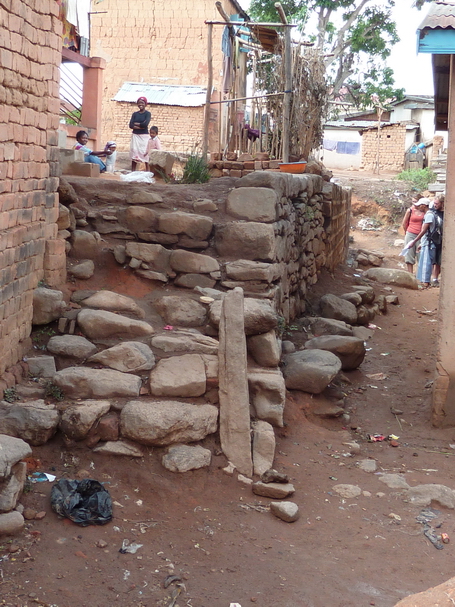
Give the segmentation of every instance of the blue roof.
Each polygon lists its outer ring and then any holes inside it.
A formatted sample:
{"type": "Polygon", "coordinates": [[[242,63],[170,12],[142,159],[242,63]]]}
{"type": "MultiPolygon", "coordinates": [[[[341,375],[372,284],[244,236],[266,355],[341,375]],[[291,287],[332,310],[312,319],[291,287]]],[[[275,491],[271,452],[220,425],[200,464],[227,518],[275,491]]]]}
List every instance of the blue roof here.
{"type": "Polygon", "coordinates": [[[121,87],[113,99],[114,101],[135,103],[140,96],[146,97],[149,104],[157,105],[195,107],[203,106],[206,101],[206,93],[207,89],[199,86],[175,85],[169,85],[129,82],[125,82],[121,87]]]}

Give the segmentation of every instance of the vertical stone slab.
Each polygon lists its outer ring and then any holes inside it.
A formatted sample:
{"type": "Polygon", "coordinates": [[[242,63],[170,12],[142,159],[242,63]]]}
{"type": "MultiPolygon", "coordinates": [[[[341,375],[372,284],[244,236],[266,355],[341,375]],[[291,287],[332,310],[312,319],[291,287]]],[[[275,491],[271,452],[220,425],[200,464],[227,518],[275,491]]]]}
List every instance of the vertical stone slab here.
{"type": "Polygon", "coordinates": [[[238,287],[226,294],[222,302],[219,332],[219,390],[220,412],[220,436],[222,449],[229,461],[243,474],[252,477],[252,464],[250,426],[246,339],[244,329],[243,290],[238,287]]]}

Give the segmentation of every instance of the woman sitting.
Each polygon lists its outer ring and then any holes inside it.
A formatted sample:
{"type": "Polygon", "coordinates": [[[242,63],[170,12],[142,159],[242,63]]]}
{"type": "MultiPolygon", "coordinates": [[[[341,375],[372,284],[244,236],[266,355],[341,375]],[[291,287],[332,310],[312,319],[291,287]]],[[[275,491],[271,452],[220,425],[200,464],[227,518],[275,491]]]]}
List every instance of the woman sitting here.
{"type": "Polygon", "coordinates": [[[100,151],[93,151],[87,147],[88,139],[88,133],[82,130],[77,132],[76,137],[77,142],[73,148],[77,150],[82,150],[84,153],[84,162],[96,164],[100,167],[100,173],[106,172],[106,164],[102,161],[100,157],[105,157],[110,156],[112,152],[107,149],[100,151]]]}

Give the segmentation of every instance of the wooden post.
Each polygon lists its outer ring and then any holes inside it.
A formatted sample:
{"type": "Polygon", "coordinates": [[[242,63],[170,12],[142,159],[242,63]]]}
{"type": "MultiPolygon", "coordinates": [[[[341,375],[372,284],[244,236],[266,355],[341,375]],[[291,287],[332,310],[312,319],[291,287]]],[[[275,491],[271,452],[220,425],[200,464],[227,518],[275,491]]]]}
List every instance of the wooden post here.
{"type": "Polygon", "coordinates": [[[379,174],[380,172],[380,147],[381,125],[381,120],[383,111],[382,107],[378,105],[377,108],[378,123],[377,128],[377,143],[376,158],[376,162],[375,173],[379,174]]]}
{"type": "Polygon", "coordinates": [[[454,202],[455,188],[455,55],[450,55],[450,66],[448,122],[447,173],[444,213],[444,232],[442,258],[442,278],[438,308],[439,316],[437,364],[436,365],[436,377],[433,384],[432,413],[432,424],[438,427],[455,427],[455,358],[453,354],[453,345],[455,337],[455,273],[451,270],[455,251],[455,239],[451,237],[455,232],[455,206],[454,202]]]}
{"type": "Polygon", "coordinates": [[[213,75],[212,52],[213,24],[208,24],[207,56],[208,72],[208,79],[205,108],[203,131],[203,137],[202,154],[205,159],[207,157],[209,133],[210,109],[210,105],[213,83],[213,75]]]}
{"type": "MultiPolygon", "coordinates": [[[[290,124],[291,95],[292,79],[292,68],[291,45],[291,28],[286,26],[284,33],[284,60],[285,82],[285,88],[283,114],[282,145],[282,162],[289,162],[289,146],[290,124]]],[[[279,14],[281,20],[283,24],[287,24],[288,22],[283,9],[280,3],[276,1],[275,6],[279,14]]]]}

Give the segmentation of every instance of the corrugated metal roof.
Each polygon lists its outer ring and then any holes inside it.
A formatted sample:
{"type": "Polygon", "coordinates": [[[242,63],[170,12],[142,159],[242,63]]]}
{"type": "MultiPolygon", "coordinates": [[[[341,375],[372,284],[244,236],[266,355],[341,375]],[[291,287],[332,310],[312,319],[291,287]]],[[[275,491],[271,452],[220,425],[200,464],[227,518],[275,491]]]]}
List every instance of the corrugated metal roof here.
{"type": "Polygon", "coordinates": [[[431,3],[428,14],[418,28],[419,31],[427,28],[431,29],[440,28],[444,29],[451,28],[455,29],[455,2],[448,0],[437,0],[431,3]]]}
{"type": "MultiPolygon", "coordinates": [[[[355,130],[373,128],[377,128],[378,121],[365,121],[367,120],[359,121],[344,121],[341,120],[337,121],[329,121],[325,123],[325,127],[355,130]]],[[[386,122],[381,122],[381,127],[389,126],[394,123],[386,122]]]]}
{"type": "Polygon", "coordinates": [[[145,96],[149,104],[171,106],[198,107],[204,105],[206,101],[206,93],[207,89],[199,86],[173,85],[152,84],[146,83],[125,82],[121,87],[113,99],[114,101],[136,103],[138,97],[145,96]]]}

